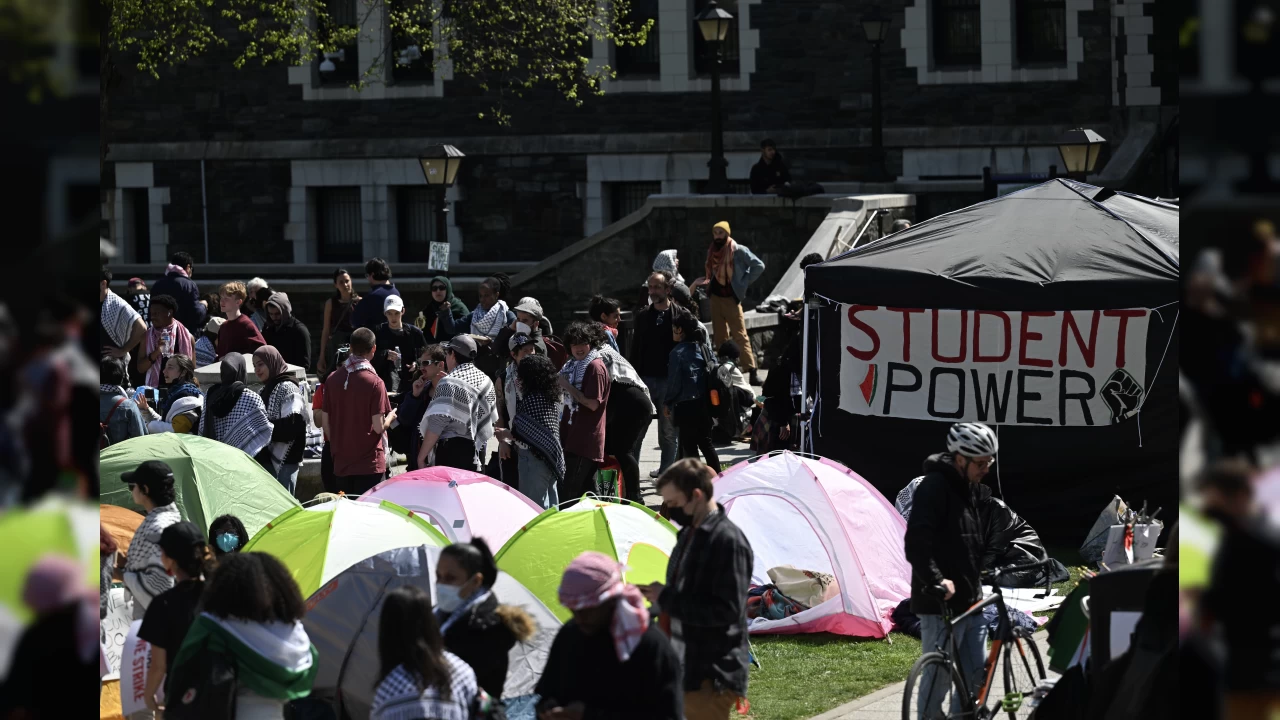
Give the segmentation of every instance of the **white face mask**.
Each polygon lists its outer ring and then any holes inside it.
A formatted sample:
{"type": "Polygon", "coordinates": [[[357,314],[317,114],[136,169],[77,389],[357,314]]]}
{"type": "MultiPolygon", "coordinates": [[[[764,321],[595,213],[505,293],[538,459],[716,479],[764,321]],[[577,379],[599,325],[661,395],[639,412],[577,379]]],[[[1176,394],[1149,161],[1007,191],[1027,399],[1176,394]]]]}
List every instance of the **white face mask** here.
{"type": "Polygon", "coordinates": [[[459,593],[459,587],[450,585],[438,584],[436,588],[437,604],[437,608],[447,613],[451,613],[455,610],[462,604],[463,600],[459,593]]]}
{"type": "Polygon", "coordinates": [[[533,332],[530,326],[521,322],[516,322],[516,333],[529,335],[533,332]]]}

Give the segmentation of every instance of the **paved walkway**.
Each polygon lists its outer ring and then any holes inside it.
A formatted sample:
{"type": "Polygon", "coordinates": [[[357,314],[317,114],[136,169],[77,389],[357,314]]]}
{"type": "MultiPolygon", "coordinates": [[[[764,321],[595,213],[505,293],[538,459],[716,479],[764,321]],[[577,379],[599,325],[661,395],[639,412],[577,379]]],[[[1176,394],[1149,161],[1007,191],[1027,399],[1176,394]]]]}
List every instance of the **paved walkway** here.
{"type": "MultiPolygon", "coordinates": [[[[902,713],[902,704],[905,682],[905,677],[904,681],[881,689],[875,692],[812,718],[810,720],[900,720],[902,713]]],[[[1034,635],[1049,677],[1056,678],[1059,674],[1048,669],[1048,639],[1045,631],[1039,631],[1034,635]]],[[[1023,719],[1030,717],[1031,708],[1024,704],[1017,717],[1023,719]]],[[[1003,686],[997,683],[997,688],[1003,686]]]]}

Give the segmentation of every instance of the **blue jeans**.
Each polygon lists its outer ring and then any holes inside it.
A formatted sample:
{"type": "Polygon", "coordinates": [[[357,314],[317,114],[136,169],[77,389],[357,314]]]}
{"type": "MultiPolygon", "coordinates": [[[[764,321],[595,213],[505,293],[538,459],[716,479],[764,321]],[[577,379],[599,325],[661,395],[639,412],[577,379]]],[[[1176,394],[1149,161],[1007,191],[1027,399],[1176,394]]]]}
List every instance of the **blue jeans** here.
{"type": "MultiPolygon", "coordinates": [[[[966,619],[953,629],[959,666],[971,693],[976,693],[982,684],[988,630],[981,614],[966,619]]],[[[942,717],[941,703],[951,684],[949,678],[933,677],[941,673],[930,672],[921,678],[917,692],[919,712],[919,720],[931,720],[942,717]]],[[[941,615],[924,614],[919,616],[921,622],[922,654],[943,649],[945,622],[941,615]]],[[[950,711],[957,714],[961,709],[960,698],[953,696],[950,711]]]]}
{"type": "Polygon", "coordinates": [[[285,489],[292,495],[296,495],[296,490],[297,478],[301,467],[301,463],[282,463],[276,473],[276,478],[285,489]]]}
{"type": "Polygon", "coordinates": [[[520,492],[545,510],[555,506],[559,503],[557,483],[559,479],[553,470],[530,449],[515,447],[518,461],[519,487],[520,492]]]}
{"type": "MultiPolygon", "coordinates": [[[[643,381],[647,387],[657,412],[658,428],[658,441],[661,453],[659,472],[665,471],[678,457],[678,432],[672,421],[664,415],[662,401],[666,386],[667,378],[644,377],[643,381]]],[[[639,460],[647,433],[647,429],[638,439],[635,448],[635,457],[639,460]]]]}

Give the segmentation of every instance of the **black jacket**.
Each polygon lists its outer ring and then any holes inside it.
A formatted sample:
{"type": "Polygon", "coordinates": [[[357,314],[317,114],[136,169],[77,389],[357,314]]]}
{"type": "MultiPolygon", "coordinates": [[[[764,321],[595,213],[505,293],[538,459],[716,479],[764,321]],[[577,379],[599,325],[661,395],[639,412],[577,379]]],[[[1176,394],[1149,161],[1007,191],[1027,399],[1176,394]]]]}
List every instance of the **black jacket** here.
{"type": "Polygon", "coordinates": [[[465,615],[453,623],[444,636],[445,648],[466,662],[475,672],[479,686],[494,698],[501,698],[507,675],[509,652],[516,642],[528,640],[534,633],[534,620],[520,608],[500,605],[496,596],[491,594],[489,598],[463,611],[465,615]]]}
{"type": "Polygon", "coordinates": [[[311,336],[306,326],[294,317],[289,317],[274,325],[269,322],[264,326],[261,332],[264,340],[267,344],[275,347],[287,363],[299,366],[309,371],[312,367],[311,356],[311,336]]]}
{"type": "Polygon", "coordinates": [[[558,631],[548,653],[544,670],[534,690],[541,698],[537,709],[583,703],[585,720],[680,720],[683,716],[683,694],[680,689],[680,661],[666,636],[651,623],[626,662],[619,662],[611,634],[607,631],[586,635],[571,618],[558,631]]]}
{"type": "Polygon", "coordinates": [[[207,309],[200,302],[200,293],[197,284],[189,278],[175,271],[156,281],[150,289],[151,298],[161,295],[170,295],[176,300],[178,308],[175,318],[192,333],[193,337],[199,337],[207,318],[207,309]]]}
{"type": "Polygon", "coordinates": [[[767,194],[770,187],[775,186],[780,188],[783,184],[791,181],[791,176],[784,163],[781,154],[776,154],[773,163],[766,163],[763,157],[752,167],[750,178],[751,190],[752,194],[767,194]]]}
{"type": "Polygon", "coordinates": [[[689,527],[681,529],[667,568],[666,584],[659,598],[659,608],[680,622],[682,635],[686,645],[684,659],[684,690],[697,691],[704,680],[711,680],[716,689],[729,689],[744,697],[747,693],[749,666],[746,605],[753,565],[753,551],[743,532],[729,520],[722,509],[718,509],[695,528],[689,527]]]}
{"type": "Polygon", "coordinates": [[[985,550],[984,534],[978,508],[990,498],[990,487],[969,483],[951,464],[949,454],[936,454],[925,460],[923,480],[915,491],[905,539],[905,554],[912,567],[911,611],[918,615],[942,613],[941,601],[924,593],[924,588],[940,584],[943,579],[949,579],[955,584],[955,593],[948,603],[953,613],[961,613],[981,598],[980,574],[985,550]]]}

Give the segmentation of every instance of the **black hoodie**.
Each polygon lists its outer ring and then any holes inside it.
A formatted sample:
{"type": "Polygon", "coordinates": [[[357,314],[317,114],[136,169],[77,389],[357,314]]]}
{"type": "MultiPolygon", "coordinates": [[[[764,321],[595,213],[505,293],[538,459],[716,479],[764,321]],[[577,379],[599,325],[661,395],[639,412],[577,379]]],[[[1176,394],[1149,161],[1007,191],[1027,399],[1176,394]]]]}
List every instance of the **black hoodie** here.
{"type": "Polygon", "coordinates": [[[311,371],[311,338],[307,327],[293,316],[291,303],[286,293],[276,291],[266,302],[267,306],[274,305],[281,311],[281,320],[277,323],[268,322],[262,330],[262,336],[267,345],[275,346],[287,363],[299,366],[311,371]]]}
{"type": "Polygon", "coordinates": [[[915,492],[904,543],[906,556],[912,567],[911,611],[917,615],[942,614],[941,601],[924,593],[924,588],[940,584],[943,579],[950,579],[955,585],[955,593],[948,604],[954,614],[960,614],[981,598],[980,576],[985,544],[978,508],[990,498],[992,490],[984,485],[969,483],[952,464],[950,454],[936,454],[925,460],[923,479],[915,492]]]}

